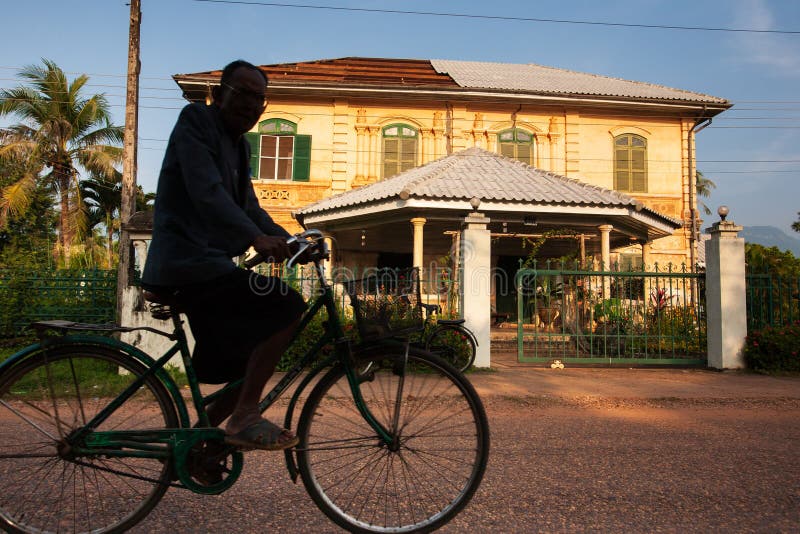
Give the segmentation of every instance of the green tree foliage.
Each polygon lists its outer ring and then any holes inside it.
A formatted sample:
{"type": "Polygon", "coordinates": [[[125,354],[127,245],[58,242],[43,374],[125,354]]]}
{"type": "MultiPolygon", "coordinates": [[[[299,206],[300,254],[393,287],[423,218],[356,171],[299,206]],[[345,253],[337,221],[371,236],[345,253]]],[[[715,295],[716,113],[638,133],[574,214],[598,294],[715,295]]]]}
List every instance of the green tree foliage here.
{"type": "Polygon", "coordinates": [[[795,277],[800,276],[800,259],[796,258],[790,251],[782,251],[776,247],[766,247],[762,245],[753,243],[745,243],[745,260],[749,271],[755,273],[769,273],[779,277],[795,277]]]}
{"type": "MultiPolygon", "coordinates": [[[[94,232],[101,225],[105,231],[105,268],[113,268],[116,263],[113,250],[114,236],[119,229],[119,211],[121,203],[121,174],[116,171],[111,179],[107,179],[94,175],[89,179],[80,181],[81,196],[83,200],[87,218],[87,225],[90,232],[94,232]]],[[[96,240],[92,237],[92,241],[96,240]]]]}
{"type": "Polygon", "coordinates": [[[792,226],[791,226],[794,231],[799,232],[800,232],[800,212],[798,212],[798,220],[793,223],[792,226]]]}
{"type": "MultiPolygon", "coordinates": [[[[105,258],[101,266],[108,268],[114,268],[119,260],[114,246],[120,230],[120,222],[119,218],[121,201],[122,179],[121,173],[115,172],[110,179],[95,175],[89,179],[80,181],[80,191],[83,202],[89,234],[88,238],[95,243],[103,242],[105,247],[105,258]],[[100,238],[96,234],[102,229],[106,234],[100,238]]],[[[152,210],[155,193],[145,193],[141,186],[137,186],[136,195],[136,211],[147,211],[152,210]]]]}
{"type": "Polygon", "coordinates": [[[141,186],[137,186],[136,198],[135,201],[136,205],[135,209],[138,213],[138,211],[152,211],[154,208],[154,202],[157,195],[153,192],[145,192],[141,186]]]}
{"type": "MultiPolygon", "coordinates": [[[[53,208],[53,197],[49,187],[37,184],[28,194],[30,207],[24,214],[9,214],[5,225],[0,228],[0,268],[17,267],[27,269],[52,266],[51,252],[56,241],[55,226],[57,215],[53,208]]],[[[13,163],[0,162],[0,190],[19,180],[23,170],[13,163]]]]}
{"type": "MultiPolygon", "coordinates": [[[[716,188],[716,184],[710,179],[705,177],[701,171],[696,171],[696,193],[698,198],[710,198],[711,191],[716,188]]],[[[710,208],[703,202],[699,200],[699,205],[705,215],[710,215],[712,212],[710,208]]]]}
{"type": "Polygon", "coordinates": [[[70,82],[63,71],[52,61],[43,59],[43,64],[24,67],[17,75],[28,83],[12,89],[0,91],[0,116],[12,115],[22,119],[20,123],[0,130],[0,160],[13,163],[23,170],[14,182],[5,184],[0,195],[0,227],[6,224],[10,217],[22,215],[32,208],[33,192],[40,187],[50,187],[58,195],[59,213],[58,238],[62,257],[68,264],[70,247],[75,240],[87,235],[79,188],[79,169],[87,170],[100,176],[111,177],[115,171],[115,166],[121,161],[123,128],[112,125],[108,104],[103,94],[84,97],[83,91],[89,79],[87,75],[80,75],[70,82]]]}

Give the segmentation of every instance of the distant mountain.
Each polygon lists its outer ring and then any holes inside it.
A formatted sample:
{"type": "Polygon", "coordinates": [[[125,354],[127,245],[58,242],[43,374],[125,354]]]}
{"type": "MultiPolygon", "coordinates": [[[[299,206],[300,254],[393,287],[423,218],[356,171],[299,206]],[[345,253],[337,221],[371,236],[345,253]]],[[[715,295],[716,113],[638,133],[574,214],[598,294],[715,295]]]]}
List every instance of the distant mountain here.
{"type": "Polygon", "coordinates": [[[759,244],[768,247],[776,247],[783,251],[788,250],[796,257],[800,257],[800,240],[796,237],[789,235],[780,229],[772,226],[750,226],[744,228],[740,235],[744,238],[746,242],[759,244]]]}

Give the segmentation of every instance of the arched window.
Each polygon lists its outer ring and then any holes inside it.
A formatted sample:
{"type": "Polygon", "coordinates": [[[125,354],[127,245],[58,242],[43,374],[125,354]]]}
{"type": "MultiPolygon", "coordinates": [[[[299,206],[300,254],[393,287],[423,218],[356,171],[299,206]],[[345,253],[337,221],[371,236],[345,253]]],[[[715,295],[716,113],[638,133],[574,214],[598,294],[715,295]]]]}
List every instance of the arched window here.
{"type": "Polygon", "coordinates": [[[502,131],[498,135],[499,154],[523,162],[529,165],[534,165],[534,144],[535,138],[533,134],[524,130],[515,128],[502,131]]]}
{"type": "Polygon", "coordinates": [[[614,190],[629,192],[647,192],[647,142],[645,138],[634,134],[624,134],[614,138],[614,190]]]}
{"type": "Polygon", "coordinates": [[[416,129],[410,126],[403,124],[392,124],[383,128],[382,132],[383,144],[383,177],[388,178],[404,171],[415,167],[417,163],[417,157],[418,135],[416,129]]]}
{"type": "Polygon", "coordinates": [[[269,119],[259,123],[257,132],[248,132],[246,137],[251,147],[251,175],[257,179],[308,181],[310,173],[310,158],[311,136],[297,134],[297,125],[293,122],[282,119],[269,119]]]}

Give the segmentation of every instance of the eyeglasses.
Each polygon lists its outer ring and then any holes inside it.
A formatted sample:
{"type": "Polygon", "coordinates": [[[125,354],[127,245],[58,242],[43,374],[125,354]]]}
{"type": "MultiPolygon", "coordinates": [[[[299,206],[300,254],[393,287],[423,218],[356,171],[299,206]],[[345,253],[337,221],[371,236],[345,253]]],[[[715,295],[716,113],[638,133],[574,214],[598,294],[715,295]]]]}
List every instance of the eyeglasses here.
{"type": "Polygon", "coordinates": [[[261,105],[262,107],[266,107],[268,102],[268,98],[266,94],[238,88],[232,86],[226,83],[221,83],[221,85],[225,87],[238,97],[253,103],[261,105]]]}

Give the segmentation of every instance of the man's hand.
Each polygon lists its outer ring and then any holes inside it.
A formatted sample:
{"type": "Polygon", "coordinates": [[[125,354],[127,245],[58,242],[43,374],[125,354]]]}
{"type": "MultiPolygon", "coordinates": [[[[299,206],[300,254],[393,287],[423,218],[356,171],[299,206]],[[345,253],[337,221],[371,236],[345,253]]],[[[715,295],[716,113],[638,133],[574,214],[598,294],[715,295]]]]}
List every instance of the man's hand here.
{"type": "Polygon", "coordinates": [[[279,263],[286,259],[290,258],[292,254],[289,246],[286,241],[287,238],[275,236],[261,235],[256,237],[252,244],[257,253],[261,255],[265,262],[279,263]]]}

